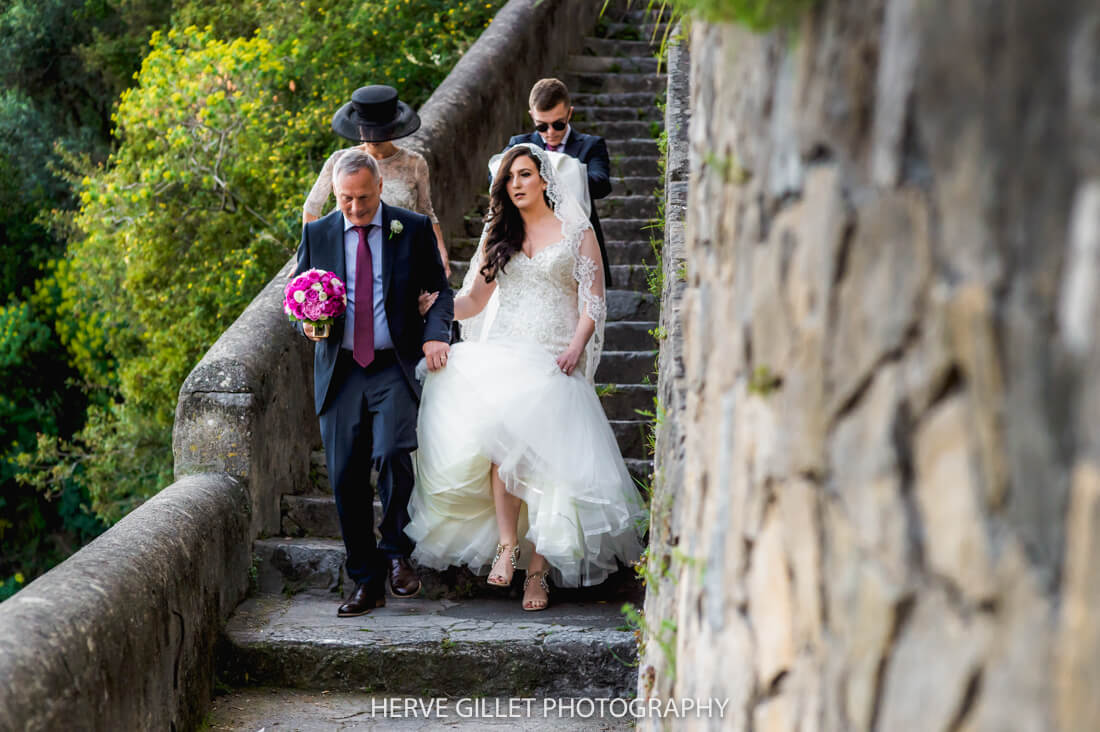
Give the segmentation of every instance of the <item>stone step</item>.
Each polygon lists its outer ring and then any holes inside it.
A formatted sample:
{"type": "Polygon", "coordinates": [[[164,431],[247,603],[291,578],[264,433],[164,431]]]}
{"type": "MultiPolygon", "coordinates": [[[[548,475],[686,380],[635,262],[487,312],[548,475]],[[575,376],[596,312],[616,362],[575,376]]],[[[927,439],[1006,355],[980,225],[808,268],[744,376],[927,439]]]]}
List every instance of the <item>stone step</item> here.
{"type": "MultiPolygon", "coordinates": [[[[278,537],[256,540],[253,544],[254,557],[257,563],[257,588],[260,593],[278,595],[290,595],[309,590],[335,592],[350,585],[342,569],[347,555],[341,538],[308,537],[278,537]]],[[[422,582],[424,596],[432,599],[464,597],[471,597],[488,590],[483,581],[464,568],[453,567],[442,572],[425,567],[416,567],[422,582]]],[[[334,498],[325,499],[330,513],[336,514],[334,498]]],[[[380,520],[381,508],[376,499],[375,520],[380,520]]]]}
{"type": "Polygon", "coordinates": [[[219,691],[201,729],[242,732],[289,730],[309,731],[405,729],[431,731],[467,729],[471,731],[484,732],[487,728],[507,726],[527,732],[559,732],[567,719],[569,730],[580,732],[630,732],[637,722],[627,706],[629,699],[617,700],[590,708],[588,698],[530,697],[521,700],[507,697],[472,697],[436,698],[405,696],[394,699],[390,694],[361,691],[317,691],[272,687],[253,687],[219,691]]]}
{"type": "Polygon", "coordinates": [[[654,93],[663,92],[667,87],[667,80],[665,74],[647,73],[612,73],[590,72],[575,72],[569,71],[564,74],[563,80],[571,90],[575,89],[581,93],[606,93],[647,92],[654,93]]]}
{"type": "Polygon", "coordinates": [[[607,13],[604,18],[596,22],[596,27],[593,35],[599,39],[607,39],[615,41],[635,41],[660,42],[668,25],[667,18],[661,18],[661,22],[653,23],[654,19],[643,10],[632,10],[621,13],[607,13]]]}
{"type": "Polygon", "coordinates": [[[623,321],[654,321],[659,320],[659,302],[655,296],[646,292],[614,289],[607,292],[607,318],[608,322],[623,321]]]}
{"type": "Polygon", "coordinates": [[[626,241],[612,240],[605,242],[608,259],[612,266],[620,264],[640,265],[655,262],[655,256],[648,240],[643,240],[642,236],[647,235],[648,231],[638,230],[641,234],[636,233],[634,241],[626,241]]]}
{"type": "Polygon", "coordinates": [[[663,192],[664,182],[659,176],[612,176],[610,180],[612,184],[612,193],[626,196],[641,195],[648,195],[655,196],[659,190],[663,192]]]}
{"type": "MultiPolygon", "coordinates": [[[[259,592],[278,595],[290,594],[313,589],[335,592],[343,586],[344,545],[340,539],[311,537],[299,538],[262,538],[253,542],[253,553],[257,574],[257,584],[259,592]]],[[[331,509],[335,514],[335,506],[330,497],[329,502],[331,509]]]]}
{"type": "Polygon", "coordinates": [[[345,691],[358,690],[437,697],[534,696],[618,697],[632,695],[636,686],[636,642],[632,631],[624,629],[619,602],[599,602],[591,591],[554,591],[547,611],[525,614],[514,598],[482,598],[460,601],[418,599],[388,601],[386,606],[356,618],[337,618],[338,597],[329,593],[307,592],[290,597],[256,596],[240,605],[227,624],[217,654],[217,677],[232,686],[263,685],[308,689],[345,691]]]}
{"type": "Polygon", "coordinates": [[[656,370],[656,351],[606,351],[602,354],[596,374],[596,383],[635,384],[645,383],[647,379],[652,381],[656,370]]]}
{"type": "Polygon", "coordinates": [[[657,156],[656,142],[652,146],[654,154],[649,154],[630,156],[620,152],[611,155],[611,164],[610,169],[613,177],[640,177],[655,178],[659,176],[659,160],[657,156]]]}
{"type": "Polygon", "coordinates": [[[663,115],[660,109],[651,104],[647,106],[634,107],[620,106],[575,106],[572,120],[576,125],[586,124],[590,121],[626,121],[649,120],[663,120],[663,115]]]}
{"type": "Polygon", "coordinates": [[[671,11],[663,7],[662,3],[655,2],[651,3],[641,3],[634,1],[615,7],[609,5],[605,17],[609,20],[634,23],[638,25],[649,24],[659,24],[664,25],[670,22],[672,15],[671,11]]]}
{"type": "Polygon", "coordinates": [[[667,23],[661,23],[655,24],[648,18],[641,20],[637,15],[625,21],[599,22],[593,35],[598,38],[628,41],[641,41],[659,44],[663,38],[667,27],[667,23]]]}
{"type": "Polygon", "coordinates": [[[641,108],[647,106],[654,107],[663,100],[664,93],[641,92],[627,93],[581,93],[571,93],[571,101],[575,107],[620,107],[641,108]]]}
{"type": "Polygon", "coordinates": [[[632,57],[608,55],[610,56],[576,55],[569,56],[565,66],[567,73],[636,73],[655,74],[658,70],[658,60],[651,53],[632,57]]]}
{"type": "Polygon", "coordinates": [[[455,249],[452,257],[460,257],[466,260],[470,258],[481,235],[484,225],[483,217],[478,214],[467,214],[464,218],[464,232],[466,237],[474,240],[473,245],[466,249],[455,249]]]}
{"type": "Polygon", "coordinates": [[[621,40],[587,36],[583,42],[583,52],[594,56],[613,57],[621,56],[625,57],[654,56],[659,47],[646,41],[621,40]]]}
{"type": "Polygon", "coordinates": [[[449,280],[449,284],[456,294],[461,287],[469,265],[469,261],[456,261],[452,259],[450,263],[451,269],[451,274],[449,280]]]}
{"type": "Polygon", "coordinates": [[[651,193],[643,195],[630,196],[618,194],[613,191],[612,195],[597,201],[597,209],[602,219],[607,218],[655,218],[658,212],[658,202],[655,196],[651,193]]]}
{"type": "MultiPolygon", "coordinates": [[[[646,137],[615,140],[608,150],[612,160],[612,173],[620,175],[627,174],[615,172],[614,160],[615,156],[630,157],[652,157],[655,162],[659,155],[656,139],[647,135],[646,137]]],[[[656,166],[652,170],[657,171],[656,166]]]]}
{"type": "Polygon", "coordinates": [[[610,423],[624,458],[641,459],[646,458],[649,454],[649,449],[647,437],[650,429],[650,422],[640,417],[634,419],[620,420],[611,420],[610,423]]]}
{"type": "Polygon", "coordinates": [[[592,121],[577,125],[577,129],[589,134],[593,134],[605,138],[610,150],[616,147],[619,140],[629,140],[651,138],[655,139],[659,136],[662,129],[662,123],[657,120],[634,120],[632,121],[592,121]]]}
{"type": "Polygon", "coordinates": [[[282,533],[287,536],[340,537],[341,533],[333,499],[331,495],[325,496],[308,496],[284,495],[281,500],[282,516],[282,533]]]}
{"type": "Polygon", "coordinates": [[[601,218],[601,227],[607,240],[638,242],[644,241],[648,243],[650,235],[660,236],[660,232],[652,228],[652,221],[647,218],[601,218]]]}
{"type": "Polygon", "coordinates": [[[627,322],[610,322],[606,324],[604,336],[605,340],[605,346],[608,350],[629,351],[637,351],[656,350],[657,342],[652,332],[658,325],[654,322],[627,322]]]}
{"type": "Polygon", "coordinates": [[[600,400],[609,420],[647,420],[646,416],[639,414],[639,410],[652,413],[654,409],[654,399],[656,395],[656,387],[651,385],[633,384],[600,384],[601,393],[600,400]]]}
{"type": "MultiPolygon", "coordinates": [[[[452,265],[452,270],[456,262],[468,262],[476,250],[479,241],[479,237],[457,237],[447,240],[448,252],[452,265]]],[[[465,217],[468,225],[469,220],[474,216],[470,214],[465,217]]]]}
{"type": "Polygon", "coordinates": [[[634,265],[625,264],[621,265],[611,265],[614,284],[616,289],[634,291],[644,293],[649,293],[648,284],[648,275],[649,267],[642,265],[634,265]]]}
{"type": "MultiPolygon", "coordinates": [[[[633,458],[624,456],[624,461],[631,476],[637,487],[645,486],[647,487],[651,485],[653,466],[652,456],[647,455],[640,458],[633,458]]],[[[646,494],[643,491],[643,498],[646,494]]]]}

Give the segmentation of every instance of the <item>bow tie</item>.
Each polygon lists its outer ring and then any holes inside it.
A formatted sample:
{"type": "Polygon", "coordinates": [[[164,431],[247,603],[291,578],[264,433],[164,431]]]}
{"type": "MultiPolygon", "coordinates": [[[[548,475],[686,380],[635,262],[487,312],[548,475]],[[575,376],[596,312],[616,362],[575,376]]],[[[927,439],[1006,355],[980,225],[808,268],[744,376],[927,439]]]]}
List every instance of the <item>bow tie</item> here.
{"type": "Polygon", "coordinates": [[[560,145],[554,145],[546,144],[546,150],[554,152],[558,152],[562,146],[560,145]]]}

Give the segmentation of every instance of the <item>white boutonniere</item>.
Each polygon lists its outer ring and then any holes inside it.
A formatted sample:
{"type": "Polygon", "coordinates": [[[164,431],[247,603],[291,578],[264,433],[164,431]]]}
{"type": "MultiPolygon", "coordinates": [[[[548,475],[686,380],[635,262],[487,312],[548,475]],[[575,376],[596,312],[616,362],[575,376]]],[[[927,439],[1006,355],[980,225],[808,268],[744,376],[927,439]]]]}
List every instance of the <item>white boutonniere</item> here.
{"type": "Polygon", "coordinates": [[[404,228],[402,223],[398,220],[392,220],[390,226],[390,233],[389,238],[392,239],[393,237],[401,234],[404,228]]]}

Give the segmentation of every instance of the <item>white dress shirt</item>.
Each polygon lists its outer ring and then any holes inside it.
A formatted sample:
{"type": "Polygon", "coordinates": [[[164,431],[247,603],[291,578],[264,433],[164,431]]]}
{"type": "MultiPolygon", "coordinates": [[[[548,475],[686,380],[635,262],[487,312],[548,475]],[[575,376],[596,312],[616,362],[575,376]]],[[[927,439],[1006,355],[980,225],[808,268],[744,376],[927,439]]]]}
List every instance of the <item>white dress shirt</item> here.
{"type": "MultiPolygon", "coordinates": [[[[561,142],[557,146],[556,151],[564,154],[564,150],[570,136],[571,130],[571,125],[567,124],[564,136],[563,135],[561,142]]],[[[544,147],[549,148],[544,138],[544,147]]]]}
{"type": "MultiPolygon", "coordinates": [[[[374,345],[375,351],[394,347],[388,326],[383,295],[383,267],[388,265],[383,259],[382,207],[380,203],[367,231],[367,243],[371,253],[373,273],[374,345]]],[[[345,214],[344,218],[344,244],[346,268],[347,305],[342,343],[343,349],[354,350],[354,332],[358,242],[358,234],[345,214]]]]}

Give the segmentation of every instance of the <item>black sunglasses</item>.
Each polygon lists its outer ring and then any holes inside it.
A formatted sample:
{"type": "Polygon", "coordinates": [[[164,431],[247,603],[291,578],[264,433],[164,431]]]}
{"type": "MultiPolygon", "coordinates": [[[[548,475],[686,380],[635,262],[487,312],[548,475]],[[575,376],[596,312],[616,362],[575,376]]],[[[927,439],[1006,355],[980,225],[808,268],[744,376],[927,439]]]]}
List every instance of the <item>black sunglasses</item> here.
{"type": "Polygon", "coordinates": [[[546,132],[551,125],[556,131],[563,131],[567,126],[568,122],[564,120],[556,120],[551,123],[542,122],[535,125],[535,129],[539,132],[546,132]]]}

